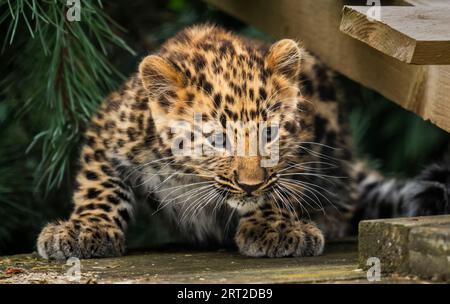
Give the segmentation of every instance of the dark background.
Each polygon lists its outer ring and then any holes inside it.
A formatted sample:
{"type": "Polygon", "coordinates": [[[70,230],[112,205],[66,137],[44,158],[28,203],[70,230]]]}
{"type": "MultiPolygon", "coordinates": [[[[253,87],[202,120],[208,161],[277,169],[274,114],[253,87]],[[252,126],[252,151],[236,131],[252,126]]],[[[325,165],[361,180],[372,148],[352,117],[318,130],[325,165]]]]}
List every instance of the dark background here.
{"type": "MultiPolygon", "coordinates": [[[[211,22],[248,36],[269,41],[273,38],[199,1],[190,0],[118,1],[82,1],[80,22],[67,22],[64,17],[67,8],[64,1],[60,0],[55,4],[53,0],[0,0],[0,41],[2,45],[0,56],[0,255],[33,251],[38,232],[47,221],[67,218],[71,210],[70,196],[81,134],[90,116],[107,93],[118,87],[124,78],[135,70],[140,60],[183,27],[196,23],[211,22]]],[[[342,76],[340,80],[351,105],[350,119],[359,155],[367,159],[386,174],[402,177],[414,176],[424,165],[441,158],[449,147],[449,137],[447,133],[358,84],[342,76]]],[[[139,210],[137,221],[131,229],[128,241],[130,247],[148,247],[170,241],[167,232],[161,228],[154,216],[149,220],[145,210],[139,210]]]]}

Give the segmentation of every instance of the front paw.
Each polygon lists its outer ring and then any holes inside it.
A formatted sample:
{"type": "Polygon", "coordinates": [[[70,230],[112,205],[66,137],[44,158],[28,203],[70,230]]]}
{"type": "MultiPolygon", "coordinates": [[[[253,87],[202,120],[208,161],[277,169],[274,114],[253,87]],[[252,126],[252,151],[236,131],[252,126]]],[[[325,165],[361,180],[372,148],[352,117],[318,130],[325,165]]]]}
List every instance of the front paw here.
{"type": "Polygon", "coordinates": [[[65,260],[71,257],[85,258],[104,257],[117,256],[123,254],[124,250],[124,236],[122,231],[112,226],[102,225],[98,224],[94,225],[87,225],[79,222],[68,221],[49,224],[43,229],[38,238],[37,245],[38,253],[44,258],[54,260],[65,260]]]}
{"type": "Polygon", "coordinates": [[[264,219],[259,219],[247,220],[243,219],[240,223],[235,238],[239,251],[244,255],[254,257],[274,257],[297,256],[314,256],[319,255],[323,252],[324,244],[324,237],[322,233],[315,224],[296,220],[285,221],[281,220],[270,223],[264,219]]]}

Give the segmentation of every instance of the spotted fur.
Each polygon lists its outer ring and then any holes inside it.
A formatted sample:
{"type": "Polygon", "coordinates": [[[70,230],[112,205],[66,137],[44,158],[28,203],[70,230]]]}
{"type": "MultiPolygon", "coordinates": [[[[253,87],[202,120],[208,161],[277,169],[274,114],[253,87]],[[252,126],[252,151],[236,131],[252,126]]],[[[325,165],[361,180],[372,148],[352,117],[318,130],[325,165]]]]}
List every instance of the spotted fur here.
{"type": "MultiPolygon", "coordinates": [[[[340,237],[349,233],[355,221],[368,217],[412,215],[444,212],[448,205],[448,181],[411,181],[404,183],[385,181],[381,176],[366,169],[363,163],[355,159],[343,104],[336,102],[339,98],[332,71],[293,41],[284,39],[269,46],[240,37],[214,26],[194,26],[181,32],[164,44],[158,52],[143,59],[136,74],[132,75],[122,88],[109,96],[91,121],[80,156],[80,168],[73,197],[74,211],[68,220],[47,224],[38,238],[37,247],[42,258],[65,259],[72,256],[84,258],[114,256],[124,253],[125,232],[133,217],[136,203],[148,200],[157,213],[186,240],[202,244],[217,243],[235,243],[242,254],[257,257],[307,256],[322,254],[325,237],[340,237]],[[202,122],[215,122],[218,126],[214,131],[226,141],[243,128],[239,123],[279,122],[280,127],[275,134],[266,134],[268,147],[276,140],[279,144],[279,160],[275,165],[267,167],[260,164],[268,157],[261,154],[240,156],[219,154],[201,156],[174,155],[172,147],[182,145],[171,128],[177,120],[193,125],[196,112],[202,122]],[[429,208],[427,192],[436,189],[435,197],[443,204],[429,208]],[[411,194],[417,204],[410,205],[411,194]],[[401,199],[401,206],[393,206],[401,199]]],[[[195,147],[209,143],[208,134],[200,134],[194,130],[185,135],[195,147]]],[[[242,138],[247,151],[252,133],[246,129],[242,138]]]]}

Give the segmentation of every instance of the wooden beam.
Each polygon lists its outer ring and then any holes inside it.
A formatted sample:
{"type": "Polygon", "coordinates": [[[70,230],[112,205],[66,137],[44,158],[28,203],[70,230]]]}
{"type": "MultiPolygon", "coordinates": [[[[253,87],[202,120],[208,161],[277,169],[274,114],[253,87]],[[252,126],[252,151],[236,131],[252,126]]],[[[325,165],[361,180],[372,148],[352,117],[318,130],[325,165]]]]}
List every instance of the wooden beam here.
{"type": "MultiPolygon", "coordinates": [[[[437,65],[425,66],[407,64],[380,52],[367,45],[339,31],[343,6],[347,4],[365,4],[365,1],[323,0],[280,0],[276,1],[254,0],[206,0],[210,3],[238,18],[278,38],[291,38],[301,40],[306,47],[320,57],[332,68],[352,79],[376,91],[405,108],[418,114],[425,120],[429,120],[446,131],[450,132],[450,65],[437,65]]],[[[384,5],[393,3],[388,1],[383,1],[384,5]]]]}
{"type": "Polygon", "coordinates": [[[392,57],[396,58],[404,62],[414,64],[450,64],[450,7],[442,7],[438,9],[427,7],[382,7],[380,11],[380,20],[370,20],[367,16],[368,6],[344,6],[343,15],[340,27],[341,31],[392,57]]]}
{"type": "Polygon", "coordinates": [[[414,6],[431,7],[441,7],[445,6],[449,7],[450,5],[449,1],[447,0],[403,0],[403,2],[414,6]]]}
{"type": "Polygon", "coordinates": [[[359,250],[359,264],[361,268],[367,268],[367,260],[371,257],[377,257],[382,261],[383,273],[390,272],[397,272],[420,276],[426,278],[434,277],[436,279],[449,280],[450,276],[450,261],[448,257],[450,254],[450,215],[432,216],[371,220],[361,221],[359,224],[359,236],[358,240],[359,250]]]}

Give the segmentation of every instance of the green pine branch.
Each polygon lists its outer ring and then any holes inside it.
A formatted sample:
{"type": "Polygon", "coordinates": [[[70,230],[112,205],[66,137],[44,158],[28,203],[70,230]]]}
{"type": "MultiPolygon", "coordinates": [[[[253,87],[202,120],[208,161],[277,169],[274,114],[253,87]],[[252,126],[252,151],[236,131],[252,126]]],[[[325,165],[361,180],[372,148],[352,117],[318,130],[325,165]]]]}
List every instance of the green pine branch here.
{"type": "Polygon", "coordinates": [[[81,131],[86,126],[90,117],[106,94],[115,87],[122,76],[108,61],[108,51],[114,46],[133,52],[115,32],[121,28],[103,12],[101,2],[81,1],[81,22],[69,22],[66,18],[66,1],[58,0],[0,0],[0,11],[4,11],[0,18],[0,23],[9,24],[3,47],[4,52],[10,48],[19,50],[12,59],[11,80],[4,85],[10,88],[8,92],[13,93],[7,97],[22,101],[19,115],[34,115],[39,122],[41,131],[35,135],[27,150],[29,152],[37,148],[41,150],[41,156],[35,174],[37,187],[43,186],[46,191],[58,188],[66,177],[80,141],[81,131]]]}

